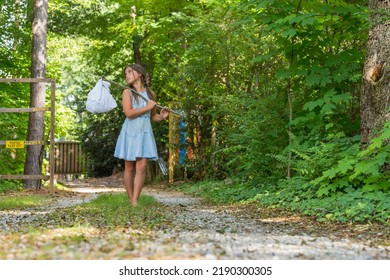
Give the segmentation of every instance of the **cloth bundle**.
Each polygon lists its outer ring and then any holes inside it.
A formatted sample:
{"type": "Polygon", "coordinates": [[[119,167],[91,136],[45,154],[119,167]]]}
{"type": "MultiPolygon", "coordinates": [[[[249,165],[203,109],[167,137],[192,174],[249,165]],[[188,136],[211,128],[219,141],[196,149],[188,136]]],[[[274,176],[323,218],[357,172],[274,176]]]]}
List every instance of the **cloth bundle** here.
{"type": "Polygon", "coordinates": [[[94,113],[104,113],[109,111],[117,107],[117,103],[113,97],[110,93],[109,86],[110,88],[110,83],[101,79],[99,79],[94,88],[89,92],[88,97],[86,103],[86,108],[89,112],[94,113]]]}

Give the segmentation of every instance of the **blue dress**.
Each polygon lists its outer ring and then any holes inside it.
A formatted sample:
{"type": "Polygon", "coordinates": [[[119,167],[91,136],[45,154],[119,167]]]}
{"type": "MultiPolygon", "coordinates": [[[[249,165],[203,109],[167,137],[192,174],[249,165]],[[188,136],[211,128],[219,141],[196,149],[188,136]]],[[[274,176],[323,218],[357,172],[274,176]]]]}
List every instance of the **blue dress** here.
{"type": "MultiPolygon", "coordinates": [[[[149,111],[135,118],[126,118],[122,126],[121,132],[118,137],[114,155],[115,157],[129,161],[134,161],[138,158],[145,158],[157,160],[157,148],[151,124],[150,116],[151,112],[149,111]]],[[[133,109],[145,107],[147,102],[141,98],[138,98],[138,104],[133,96],[132,97],[132,107],[133,109]]],[[[144,90],[141,94],[149,100],[148,94],[144,90]]]]}

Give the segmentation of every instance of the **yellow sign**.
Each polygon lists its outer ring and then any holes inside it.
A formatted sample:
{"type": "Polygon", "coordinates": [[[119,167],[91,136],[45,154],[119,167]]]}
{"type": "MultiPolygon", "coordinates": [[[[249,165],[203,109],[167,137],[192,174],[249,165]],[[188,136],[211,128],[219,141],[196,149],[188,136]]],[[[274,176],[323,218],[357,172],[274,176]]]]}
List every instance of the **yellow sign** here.
{"type": "Polygon", "coordinates": [[[6,148],[24,148],[25,146],[25,145],[24,141],[6,141],[6,148]]]}

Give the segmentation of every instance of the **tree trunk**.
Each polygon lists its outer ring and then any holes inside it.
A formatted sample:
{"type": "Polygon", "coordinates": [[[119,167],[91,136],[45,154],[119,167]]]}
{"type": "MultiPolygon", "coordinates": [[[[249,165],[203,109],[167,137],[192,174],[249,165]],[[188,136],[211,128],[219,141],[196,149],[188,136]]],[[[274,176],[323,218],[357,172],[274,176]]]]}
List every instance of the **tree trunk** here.
{"type": "MultiPolygon", "coordinates": [[[[45,78],[46,74],[46,43],[47,31],[48,9],[48,0],[34,0],[32,30],[32,50],[31,73],[31,78],[45,78]]],[[[24,172],[27,175],[36,175],[41,174],[42,164],[43,146],[37,145],[27,145],[27,151],[24,172]]],[[[43,141],[45,125],[45,113],[43,111],[39,112],[30,113],[29,117],[27,139],[29,141],[43,141]]],[[[32,83],[30,90],[30,107],[45,107],[46,83],[32,83]]],[[[25,181],[25,188],[30,189],[35,188],[39,188],[41,180],[29,180],[31,179],[25,181]]]]}
{"type": "Polygon", "coordinates": [[[133,36],[133,45],[134,59],[134,63],[141,64],[142,64],[141,54],[140,47],[143,38],[142,37],[142,36],[136,34],[136,35],[133,36]]]}
{"type": "Polygon", "coordinates": [[[389,15],[390,11],[390,1],[380,0],[369,0],[370,19],[372,26],[370,30],[366,50],[367,52],[363,75],[363,81],[361,101],[361,135],[363,147],[367,146],[371,139],[375,137],[379,131],[383,128],[385,122],[390,120],[390,112],[388,111],[390,104],[390,19],[389,15]]]}
{"type": "MultiPolygon", "coordinates": [[[[134,63],[141,64],[141,55],[140,46],[143,39],[142,36],[138,35],[137,32],[138,32],[136,28],[135,32],[136,32],[133,36],[133,55],[134,63]]],[[[136,22],[137,14],[137,10],[136,6],[132,6],[131,9],[132,13],[131,14],[132,19],[133,17],[133,22],[134,26],[137,26],[136,22]]]]}

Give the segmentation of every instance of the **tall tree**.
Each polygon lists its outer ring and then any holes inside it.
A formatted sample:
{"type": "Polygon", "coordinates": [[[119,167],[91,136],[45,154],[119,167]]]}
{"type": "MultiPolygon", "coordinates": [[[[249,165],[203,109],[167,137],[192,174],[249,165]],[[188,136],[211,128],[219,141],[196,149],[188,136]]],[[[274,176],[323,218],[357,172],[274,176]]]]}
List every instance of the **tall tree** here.
{"type": "Polygon", "coordinates": [[[390,7],[390,1],[376,0],[369,0],[370,19],[372,26],[369,32],[369,36],[366,48],[366,61],[363,76],[364,74],[361,102],[361,129],[362,143],[366,145],[383,127],[385,122],[390,120],[390,115],[389,111],[390,103],[390,29],[389,19],[390,7]]]}
{"type": "MultiPolygon", "coordinates": [[[[46,42],[47,32],[48,10],[48,0],[34,0],[32,30],[32,47],[31,70],[31,78],[45,78],[46,74],[46,42]]],[[[31,145],[27,147],[27,152],[25,164],[25,174],[32,175],[41,174],[43,147],[39,145],[31,145]]],[[[30,113],[29,119],[27,140],[32,141],[43,141],[44,135],[45,119],[45,115],[43,111],[30,113]]],[[[32,83],[30,90],[30,107],[45,107],[45,83],[32,83]]],[[[25,185],[26,189],[36,188],[40,188],[40,180],[26,180],[25,185]]]]}

